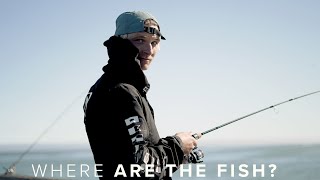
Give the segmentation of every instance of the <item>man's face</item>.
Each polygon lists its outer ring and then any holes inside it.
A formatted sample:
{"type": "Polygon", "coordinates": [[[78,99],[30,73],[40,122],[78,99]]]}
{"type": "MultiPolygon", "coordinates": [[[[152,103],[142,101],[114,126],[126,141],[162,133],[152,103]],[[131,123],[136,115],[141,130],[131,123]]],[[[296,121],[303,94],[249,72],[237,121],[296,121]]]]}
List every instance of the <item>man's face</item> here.
{"type": "Polygon", "coordinates": [[[136,32],[138,33],[134,33],[128,34],[128,35],[127,39],[131,41],[133,45],[139,49],[139,53],[138,58],[140,62],[141,69],[143,70],[147,70],[152,61],[156,54],[159,49],[160,44],[160,39],[158,35],[152,34],[145,32],[136,32]]]}

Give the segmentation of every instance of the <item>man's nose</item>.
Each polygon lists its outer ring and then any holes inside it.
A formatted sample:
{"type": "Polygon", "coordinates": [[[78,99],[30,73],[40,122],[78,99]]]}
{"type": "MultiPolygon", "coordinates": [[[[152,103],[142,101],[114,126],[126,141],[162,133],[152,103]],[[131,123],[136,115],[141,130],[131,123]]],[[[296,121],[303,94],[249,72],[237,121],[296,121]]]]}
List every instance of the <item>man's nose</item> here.
{"type": "Polygon", "coordinates": [[[152,45],[148,43],[149,44],[144,44],[142,48],[142,52],[147,55],[151,55],[152,53],[152,45]]]}

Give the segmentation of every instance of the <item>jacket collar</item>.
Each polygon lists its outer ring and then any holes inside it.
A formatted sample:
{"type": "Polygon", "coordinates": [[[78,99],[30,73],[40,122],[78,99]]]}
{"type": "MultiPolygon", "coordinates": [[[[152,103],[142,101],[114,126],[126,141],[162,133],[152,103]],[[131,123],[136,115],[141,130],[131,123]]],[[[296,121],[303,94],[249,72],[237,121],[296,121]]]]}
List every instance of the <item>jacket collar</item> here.
{"type": "Polygon", "coordinates": [[[133,86],[138,90],[141,95],[145,96],[150,88],[150,85],[145,75],[137,62],[132,62],[134,63],[128,63],[119,65],[119,64],[108,63],[107,65],[103,67],[103,70],[105,74],[112,83],[111,84],[125,83],[129,84],[133,86]]]}

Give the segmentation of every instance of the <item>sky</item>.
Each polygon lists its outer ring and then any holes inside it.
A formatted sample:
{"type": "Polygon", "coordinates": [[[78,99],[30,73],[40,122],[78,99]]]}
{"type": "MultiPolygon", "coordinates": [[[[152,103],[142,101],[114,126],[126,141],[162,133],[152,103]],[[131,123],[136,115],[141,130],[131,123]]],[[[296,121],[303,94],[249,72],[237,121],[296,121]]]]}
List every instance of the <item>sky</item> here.
{"type": "MultiPolygon", "coordinates": [[[[158,19],[162,34],[168,39],[161,42],[161,48],[150,67],[145,73],[151,85],[148,98],[155,111],[155,120],[161,137],[184,131],[201,132],[256,111],[301,95],[320,90],[320,22],[320,2],[316,0],[270,0],[266,1],[246,0],[161,1],[99,0],[92,1],[76,0],[58,0],[52,1],[30,0],[26,1],[12,0],[0,0],[0,50],[0,99],[0,144],[32,144],[54,121],[55,123],[39,140],[38,144],[79,144],[88,145],[83,118],[82,108],[86,93],[93,84],[102,74],[102,67],[108,62],[107,49],[101,44],[115,33],[115,20],[122,12],[136,10],[148,11],[158,19]]],[[[198,146],[230,144],[301,144],[320,143],[320,92],[259,113],[205,135],[198,142],[198,146]]],[[[112,124],[106,125],[106,131],[113,129],[112,124]]]]}

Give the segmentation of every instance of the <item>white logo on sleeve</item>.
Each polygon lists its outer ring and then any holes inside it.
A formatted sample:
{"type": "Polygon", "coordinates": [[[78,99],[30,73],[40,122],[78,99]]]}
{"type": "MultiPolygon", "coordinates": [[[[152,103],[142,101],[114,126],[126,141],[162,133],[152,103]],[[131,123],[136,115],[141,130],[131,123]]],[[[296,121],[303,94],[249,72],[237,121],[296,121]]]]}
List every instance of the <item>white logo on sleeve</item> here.
{"type": "Polygon", "coordinates": [[[86,97],[85,100],[83,108],[83,109],[86,116],[87,105],[92,95],[92,92],[89,92],[86,97]]]}

